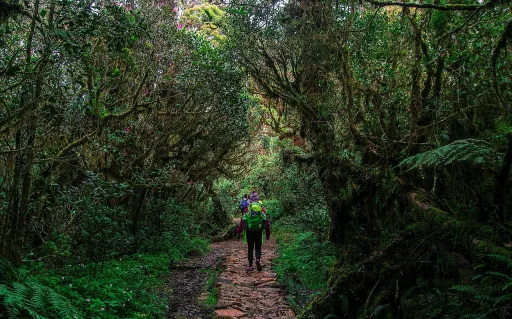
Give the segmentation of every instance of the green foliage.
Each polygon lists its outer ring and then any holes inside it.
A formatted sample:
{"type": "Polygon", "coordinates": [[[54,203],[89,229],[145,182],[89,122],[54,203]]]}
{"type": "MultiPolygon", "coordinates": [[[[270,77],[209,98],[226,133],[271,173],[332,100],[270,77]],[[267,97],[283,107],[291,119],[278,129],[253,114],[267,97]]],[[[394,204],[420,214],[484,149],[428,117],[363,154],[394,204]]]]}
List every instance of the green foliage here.
{"type": "Polygon", "coordinates": [[[204,3],[204,4],[195,6],[185,9],[181,18],[181,21],[191,29],[197,29],[198,33],[204,35],[215,43],[220,43],[225,40],[225,36],[222,34],[221,29],[223,26],[223,21],[225,12],[216,5],[215,4],[204,3]]]}
{"type": "Polygon", "coordinates": [[[205,284],[204,291],[208,293],[208,297],[207,298],[203,300],[203,306],[206,307],[212,311],[213,313],[217,303],[217,293],[216,282],[220,274],[221,270],[220,268],[215,268],[217,269],[207,269],[208,275],[208,279],[206,283],[205,284]]]}
{"type": "Polygon", "coordinates": [[[81,186],[72,188],[64,193],[57,199],[63,214],[68,214],[72,219],[73,231],[60,229],[61,232],[67,231],[66,235],[56,233],[57,238],[46,242],[44,249],[41,253],[51,249],[53,255],[73,254],[74,259],[83,262],[111,260],[109,259],[136,251],[157,254],[165,251],[174,259],[182,259],[194,247],[199,251],[204,251],[207,245],[200,237],[201,230],[197,221],[203,213],[194,211],[184,205],[177,204],[172,200],[165,200],[157,198],[152,198],[144,205],[132,207],[132,209],[139,210],[138,214],[146,217],[134,225],[130,216],[129,207],[117,204],[128,196],[138,197],[136,191],[124,183],[111,182],[107,183],[94,174],[90,173],[81,186]],[[62,242],[63,238],[72,243],[68,244],[62,242]]]}
{"type": "Polygon", "coordinates": [[[448,165],[453,163],[466,161],[491,167],[495,166],[498,162],[499,158],[498,154],[494,148],[488,143],[482,140],[470,139],[463,140],[458,140],[447,145],[406,158],[399,164],[402,166],[408,166],[411,170],[423,166],[427,167],[432,166],[439,166],[448,165]]]}
{"type": "Polygon", "coordinates": [[[203,230],[197,222],[199,218],[197,215],[203,213],[191,211],[188,207],[176,204],[172,201],[160,200],[155,200],[148,204],[147,210],[148,214],[148,219],[141,227],[137,235],[137,239],[139,250],[143,252],[154,253],[166,253],[174,260],[179,260],[185,258],[189,252],[194,251],[198,253],[204,253],[208,247],[208,242],[199,236],[203,230]]]}
{"type": "Polygon", "coordinates": [[[272,197],[271,189],[272,185],[275,181],[274,177],[279,173],[279,158],[277,154],[272,155],[258,156],[254,155],[253,154],[248,164],[250,164],[248,173],[244,175],[241,184],[241,194],[245,193],[250,194],[252,190],[256,190],[262,200],[272,197]]]}
{"type": "Polygon", "coordinates": [[[281,201],[273,199],[266,199],[264,202],[264,206],[267,212],[267,216],[271,222],[274,220],[278,220],[285,217],[284,206],[281,201]]]}
{"type": "Polygon", "coordinates": [[[473,284],[459,285],[452,286],[451,289],[455,293],[450,304],[453,308],[449,310],[453,313],[460,314],[460,307],[464,307],[463,318],[481,318],[486,317],[490,318],[495,317],[500,318],[506,316],[510,311],[512,307],[512,279],[509,275],[512,271],[512,257],[494,254],[489,254],[483,257],[484,263],[475,269],[481,273],[474,276],[472,280],[473,284]]]}
{"type": "Polygon", "coordinates": [[[273,224],[275,236],[279,246],[279,256],[275,262],[275,269],[278,274],[278,280],[286,284],[290,303],[294,306],[297,311],[303,310],[307,303],[320,293],[325,292],[328,287],[327,280],[331,270],[336,260],[334,247],[319,236],[309,230],[294,217],[280,219],[282,220],[273,224]]]}
{"type": "Polygon", "coordinates": [[[37,281],[29,281],[22,283],[16,282],[10,287],[0,283],[0,297],[3,305],[7,310],[8,318],[14,318],[26,317],[37,318],[85,318],[83,314],[66,298],[51,288],[37,281]]]}
{"type": "Polygon", "coordinates": [[[158,293],[159,287],[163,284],[161,276],[168,273],[171,260],[167,255],[136,255],[101,263],[80,264],[74,266],[70,265],[59,270],[55,271],[35,267],[23,269],[20,275],[22,280],[8,285],[0,284],[0,296],[3,300],[3,304],[12,318],[29,316],[35,318],[133,318],[143,316],[163,315],[165,302],[158,293]],[[22,275],[29,271],[31,275],[22,275]]]}
{"type": "Polygon", "coordinates": [[[223,178],[215,181],[214,185],[214,189],[220,202],[223,211],[229,216],[235,215],[239,209],[239,200],[241,197],[238,193],[238,187],[234,181],[223,178]]]}
{"type": "Polygon", "coordinates": [[[288,209],[287,213],[292,215],[296,213],[307,211],[316,206],[323,206],[325,202],[322,195],[322,189],[318,179],[318,176],[314,168],[305,170],[301,170],[297,164],[284,168],[281,174],[281,179],[275,181],[276,195],[282,200],[284,205],[288,209]]]}

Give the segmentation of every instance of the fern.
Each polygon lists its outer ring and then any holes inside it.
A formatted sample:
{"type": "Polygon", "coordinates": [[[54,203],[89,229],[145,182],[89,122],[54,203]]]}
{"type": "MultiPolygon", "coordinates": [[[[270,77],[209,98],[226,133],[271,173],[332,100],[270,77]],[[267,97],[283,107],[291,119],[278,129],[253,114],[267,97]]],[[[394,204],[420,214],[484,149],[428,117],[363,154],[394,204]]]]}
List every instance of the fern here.
{"type": "Polygon", "coordinates": [[[491,257],[490,258],[506,264],[509,268],[512,268],[512,258],[506,256],[495,254],[488,254],[487,257],[491,257]]]}
{"type": "Polygon", "coordinates": [[[84,318],[79,310],[74,307],[69,300],[54,290],[36,281],[30,281],[24,284],[17,282],[13,283],[12,288],[5,285],[0,285],[0,296],[3,300],[3,305],[7,310],[8,318],[19,318],[21,313],[28,313],[33,318],[84,318]]]}
{"type": "Polygon", "coordinates": [[[378,314],[382,311],[388,308],[389,306],[389,304],[384,304],[386,305],[380,305],[374,308],[372,312],[371,317],[373,318],[377,317],[378,314]]]}
{"type": "Polygon", "coordinates": [[[485,273],[485,274],[489,275],[506,279],[510,282],[512,282],[512,278],[509,276],[499,272],[489,271],[485,273]]]}
{"type": "Polygon", "coordinates": [[[400,162],[399,166],[408,166],[410,170],[423,166],[429,166],[448,165],[452,163],[466,161],[488,166],[496,165],[499,154],[492,147],[489,143],[482,140],[472,139],[466,139],[462,140],[458,140],[446,145],[407,158],[400,162]]]}
{"type": "MultiPolygon", "coordinates": [[[[512,277],[506,274],[512,269],[512,259],[506,256],[495,254],[489,254],[485,256],[492,261],[497,261],[507,266],[506,271],[500,270],[501,271],[489,270],[473,277],[474,285],[460,285],[452,286],[451,289],[461,293],[463,298],[470,302],[475,303],[478,313],[470,315],[471,318],[480,318],[488,317],[488,313],[494,313],[503,318],[507,312],[507,308],[503,306],[512,304],[512,293],[509,293],[509,288],[512,287],[512,277]]],[[[494,264],[488,264],[487,267],[492,267],[494,264]]],[[[477,267],[479,269],[484,267],[477,267]]]]}
{"type": "Polygon", "coordinates": [[[455,291],[461,292],[465,294],[473,296],[473,297],[479,295],[480,291],[476,288],[472,286],[466,285],[456,285],[451,287],[452,290],[457,290],[455,291]]]}
{"type": "Polygon", "coordinates": [[[495,299],[494,302],[493,306],[496,306],[503,303],[508,304],[512,299],[512,294],[505,294],[507,295],[503,295],[495,299]]]}

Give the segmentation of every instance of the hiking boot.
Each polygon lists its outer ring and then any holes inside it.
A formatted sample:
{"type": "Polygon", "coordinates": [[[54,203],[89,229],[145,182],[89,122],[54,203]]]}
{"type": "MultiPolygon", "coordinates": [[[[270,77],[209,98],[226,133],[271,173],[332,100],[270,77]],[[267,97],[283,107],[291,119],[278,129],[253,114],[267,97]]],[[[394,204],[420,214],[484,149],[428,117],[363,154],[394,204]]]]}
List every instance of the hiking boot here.
{"type": "Polygon", "coordinates": [[[248,266],[246,269],[247,272],[253,271],[253,267],[252,266],[248,266]]]}
{"type": "Polygon", "coordinates": [[[258,271],[262,271],[262,268],[261,263],[259,259],[256,259],[255,264],[256,262],[256,266],[258,271]]]}

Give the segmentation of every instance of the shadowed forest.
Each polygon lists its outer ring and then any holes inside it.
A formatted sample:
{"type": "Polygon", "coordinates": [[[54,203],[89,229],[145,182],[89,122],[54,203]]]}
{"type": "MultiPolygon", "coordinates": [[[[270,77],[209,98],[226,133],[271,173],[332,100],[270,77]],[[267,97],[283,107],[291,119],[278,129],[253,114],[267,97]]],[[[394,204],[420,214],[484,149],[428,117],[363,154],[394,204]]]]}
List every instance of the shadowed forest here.
{"type": "MultiPolygon", "coordinates": [[[[512,4],[506,0],[280,0],[180,0],[0,0],[0,318],[174,318],[168,301],[181,295],[169,287],[169,277],[191,257],[209,254],[211,242],[234,238],[233,219],[240,218],[239,201],[243,194],[256,190],[266,209],[279,255],[271,264],[286,295],[286,301],[299,318],[512,318],[512,59],[512,4]]],[[[212,315],[217,302],[215,283],[218,272],[211,270],[205,288],[209,294],[200,307],[212,315]]]]}

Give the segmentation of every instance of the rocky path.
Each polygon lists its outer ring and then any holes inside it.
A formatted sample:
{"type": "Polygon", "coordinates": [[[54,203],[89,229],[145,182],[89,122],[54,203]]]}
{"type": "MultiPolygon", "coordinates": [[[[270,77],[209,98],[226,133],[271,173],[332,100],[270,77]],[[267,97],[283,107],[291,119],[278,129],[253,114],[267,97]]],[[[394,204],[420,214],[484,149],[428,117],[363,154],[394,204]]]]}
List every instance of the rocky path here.
{"type": "Polygon", "coordinates": [[[210,252],[204,256],[192,257],[184,263],[173,267],[168,286],[171,290],[172,297],[169,301],[169,310],[166,317],[180,319],[197,319],[201,318],[234,319],[238,318],[251,319],[290,319],[295,318],[295,314],[285,302],[283,289],[276,280],[277,274],[271,270],[272,260],[277,257],[276,244],[272,239],[263,243],[262,252],[262,271],[246,272],[247,260],[247,247],[242,241],[230,240],[214,243],[210,252]],[[208,278],[215,269],[222,270],[216,282],[217,304],[214,310],[205,306],[205,300],[210,292],[205,291],[208,278]]]}
{"type": "Polygon", "coordinates": [[[262,261],[263,271],[259,272],[255,270],[251,272],[246,273],[247,259],[247,246],[241,241],[231,240],[215,244],[218,249],[222,250],[225,257],[223,264],[223,270],[216,284],[217,294],[218,299],[215,314],[218,319],[244,318],[287,319],[295,318],[295,315],[291,308],[285,303],[283,289],[278,283],[276,277],[276,273],[272,271],[271,266],[272,260],[277,257],[276,243],[272,239],[263,243],[262,252],[262,261]]]}

